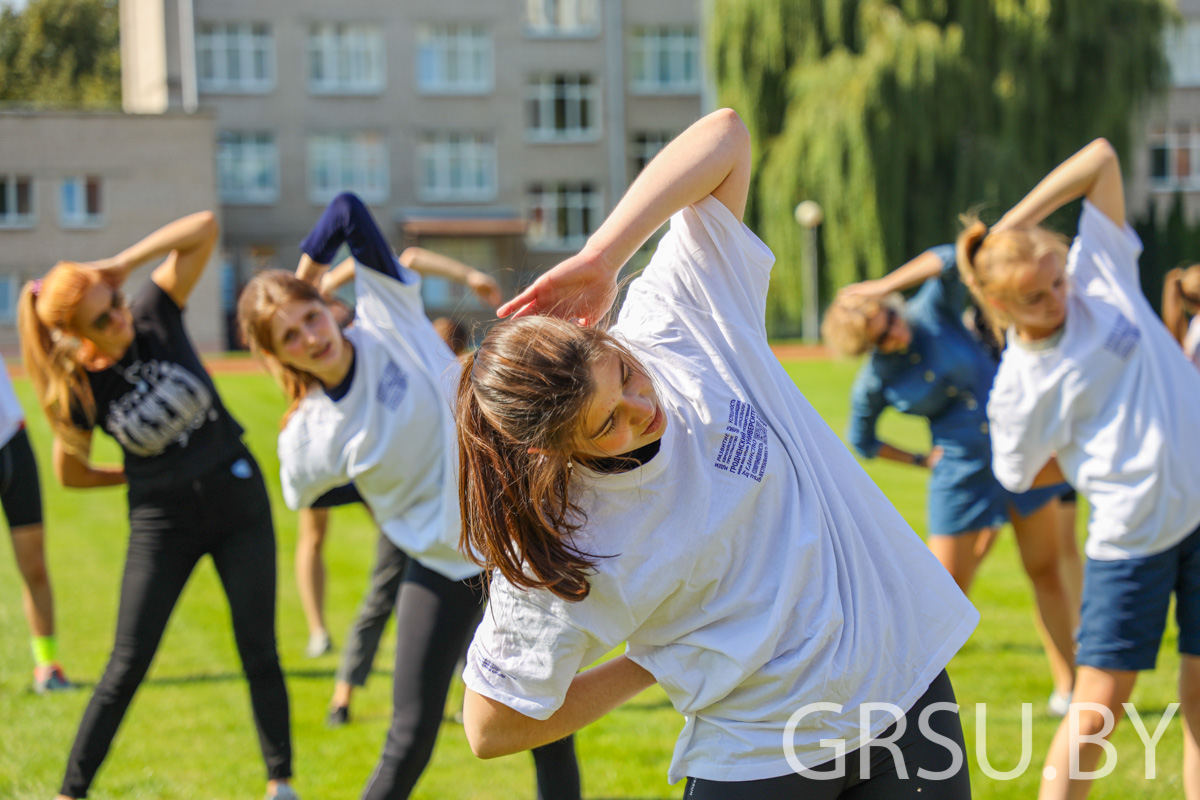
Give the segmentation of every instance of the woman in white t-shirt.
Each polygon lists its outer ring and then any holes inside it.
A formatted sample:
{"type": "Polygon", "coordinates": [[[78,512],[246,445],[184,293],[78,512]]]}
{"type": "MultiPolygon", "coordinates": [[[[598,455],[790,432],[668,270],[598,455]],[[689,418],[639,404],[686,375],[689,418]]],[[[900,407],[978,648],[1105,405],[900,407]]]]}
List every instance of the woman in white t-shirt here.
{"type": "Polygon", "coordinates": [[[657,681],[686,719],[669,772],[671,782],[688,778],[688,798],[879,797],[961,798],[969,796],[969,775],[952,752],[963,740],[944,667],[976,626],[979,614],[797,389],[770,350],[763,325],[772,254],[742,222],[750,176],[750,137],[736,113],[726,109],[705,117],[679,136],[649,165],[581,253],[548,272],[500,311],[549,312],[590,322],[603,318],[616,292],[616,273],[661,224],[672,221],[645,273],[631,284],[619,320],[609,332],[544,315],[499,323],[462,367],[458,406],[464,546],[490,574],[490,607],[468,651],[464,719],[473,750],[484,758],[512,752],[571,733],[657,681]],[[576,672],[624,642],[626,653],[580,674],[576,672]],[[902,760],[881,754],[880,735],[904,754],[902,760]],[[892,714],[870,714],[875,702],[891,704],[892,714]],[[924,736],[931,724],[944,745],[924,736]]]}
{"type": "MultiPolygon", "coordinates": [[[[432,254],[414,265],[414,249],[397,258],[359,197],[345,192],[333,199],[301,246],[303,253],[296,275],[276,270],[258,274],[247,286],[237,304],[239,324],[252,348],[260,353],[291,401],[278,442],[283,497],[290,509],[309,508],[328,492],[352,481],[383,533],[410,558],[395,601],[397,635],[392,722],[381,758],[361,795],[370,800],[407,798],[432,754],[455,665],[484,610],[477,579],[480,569],[456,551],[460,530],[454,460],[453,355],[425,316],[418,275],[411,266],[464,283],[493,305],[499,302],[498,287],[488,275],[432,254]],[[316,285],[344,243],[359,266],[354,272],[356,299],[354,324],[343,332],[316,285]]],[[[581,795],[572,739],[562,738],[534,752],[541,796],[549,800],[576,800],[581,795]]]]}
{"type": "Polygon", "coordinates": [[[1182,346],[1185,356],[1200,370],[1200,264],[1194,264],[1187,268],[1170,270],[1164,277],[1162,309],[1163,320],[1170,333],[1182,346]]]}
{"type": "Polygon", "coordinates": [[[1047,759],[1040,798],[1084,797],[1091,780],[1071,777],[1096,769],[1103,748],[1093,740],[1108,735],[1130,696],[1139,671],[1154,667],[1173,591],[1182,657],[1180,691],[1185,730],[1184,785],[1188,798],[1200,798],[1200,754],[1193,731],[1200,722],[1200,451],[1200,373],[1183,365],[1177,345],[1143,295],[1137,274],[1141,243],[1125,220],[1124,190],[1117,155],[1105,140],[1096,140],[1055,169],[991,229],[971,221],[958,240],[958,264],[993,326],[1009,338],[988,404],[995,476],[1012,492],[1067,480],[1091,505],[1074,703],[1100,704],[1110,713],[1076,708],[1080,735],[1071,736],[1071,716],[1060,726],[1047,759]],[[1064,239],[1037,226],[1049,214],[1081,196],[1084,200],[1077,236],[1069,250],[1064,239]]]}

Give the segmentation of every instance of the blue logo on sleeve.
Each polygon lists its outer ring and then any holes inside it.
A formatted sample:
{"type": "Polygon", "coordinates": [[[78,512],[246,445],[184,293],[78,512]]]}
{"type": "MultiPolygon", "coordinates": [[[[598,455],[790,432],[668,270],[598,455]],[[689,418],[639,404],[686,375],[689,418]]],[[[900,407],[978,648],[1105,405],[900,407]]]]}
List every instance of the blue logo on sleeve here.
{"type": "Polygon", "coordinates": [[[1118,315],[1116,320],[1104,343],[1104,348],[1112,352],[1123,360],[1127,360],[1140,338],[1141,334],[1137,326],[1122,315],[1118,315]]]}

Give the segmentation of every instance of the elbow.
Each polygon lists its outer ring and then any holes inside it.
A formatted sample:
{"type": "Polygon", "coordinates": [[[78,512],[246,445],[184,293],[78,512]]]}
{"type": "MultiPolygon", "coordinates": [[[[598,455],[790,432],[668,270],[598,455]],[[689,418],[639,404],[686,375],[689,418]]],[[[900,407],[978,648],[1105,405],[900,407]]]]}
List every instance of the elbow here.
{"type": "Polygon", "coordinates": [[[739,146],[744,147],[748,150],[750,146],[750,134],[748,128],[743,120],[737,112],[731,108],[725,107],[714,112],[709,116],[723,129],[724,135],[733,139],[739,146]]]}
{"type": "Polygon", "coordinates": [[[502,732],[497,730],[495,724],[487,725],[480,722],[464,710],[464,729],[472,754],[480,759],[491,759],[511,754],[517,750],[505,746],[502,737],[502,732]]]}
{"type": "Polygon", "coordinates": [[[343,208],[350,211],[365,209],[365,205],[359,196],[355,193],[351,191],[343,191],[336,196],[330,203],[331,207],[343,208]]]}
{"type": "Polygon", "coordinates": [[[1102,163],[1110,163],[1119,165],[1119,157],[1114,147],[1106,138],[1101,137],[1092,141],[1088,147],[1102,163]]]}
{"type": "Polygon", "coordinates": [[[207,241],[216,241],[220,232],[220,227],[215,213],[209,209],[198,214],[201,231],[207,241]]]}
{"type": "Polygon", "coordinates": [[[420,249],[416,247],[411,246],[405,248],[397,257],[400,264],[407,269],[413,269],[413,265],[417,259],[420,249]]]}

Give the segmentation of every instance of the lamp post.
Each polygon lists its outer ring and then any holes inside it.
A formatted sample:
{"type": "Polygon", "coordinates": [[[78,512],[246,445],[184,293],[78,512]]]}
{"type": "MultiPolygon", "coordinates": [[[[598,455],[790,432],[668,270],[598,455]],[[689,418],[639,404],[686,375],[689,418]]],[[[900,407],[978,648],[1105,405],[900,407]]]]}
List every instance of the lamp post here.
{"type": "Polygon", "coordinates": [[[805,255],[802,274],[803,294],[802,336],[806,341],[815,342],[819,340],[818,275],[816,229],[823,221],[823,212],[821,207],[816,201],[806,200],[797,205],[794,212],[795,219],[804,231],[804,245],[805,255]]]}

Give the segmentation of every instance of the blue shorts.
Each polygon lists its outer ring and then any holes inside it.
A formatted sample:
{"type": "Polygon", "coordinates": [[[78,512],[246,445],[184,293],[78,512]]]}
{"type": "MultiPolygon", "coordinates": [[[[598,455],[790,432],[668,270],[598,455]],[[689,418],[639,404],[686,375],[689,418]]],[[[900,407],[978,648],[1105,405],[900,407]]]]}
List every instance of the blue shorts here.
{"type": "Polygon", "coordinates": [[[1066,492],[1071,491],[1070,487],[1066,482],[1053,485],[1037,488],[1020,493],[1009,493],[1009,502],[1021,517],[1027,517],[1039,510],[1053,500],[1060,499],[1066,492]]]}
{"type": "Polygon", "coordinates": [[[1172,592],[1176,594],[1176,619],[1179,630],[1178,645],[1180,653],[1200,656],[1200,528],[1167,550],[1150,556],[1115,561],[1086,560],[1077,664],[1106,670],[1135,671],[1154,669],[1162,638],[1172,592]]]}

